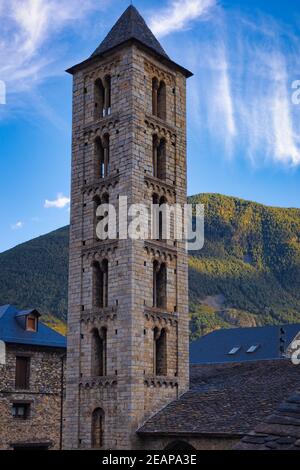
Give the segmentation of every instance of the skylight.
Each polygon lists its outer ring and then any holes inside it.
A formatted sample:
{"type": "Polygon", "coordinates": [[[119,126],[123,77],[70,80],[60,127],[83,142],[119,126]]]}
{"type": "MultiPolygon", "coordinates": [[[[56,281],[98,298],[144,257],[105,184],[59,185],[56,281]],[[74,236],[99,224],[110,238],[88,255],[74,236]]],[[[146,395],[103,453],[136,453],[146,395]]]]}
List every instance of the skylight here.
{"type": "Polygon", "coordinates": [[[251,345],[247,351],[247,353],[254,353],[259,347],[259,345],[252,345],[252,347],[251,345]]]}
{"type": "Polygon", "coordinates": [[[228,354],[233,355],[235,355],[241,348],[241,346],[235,346],[237,347],[233,347],[228,353],[228,354]]]}

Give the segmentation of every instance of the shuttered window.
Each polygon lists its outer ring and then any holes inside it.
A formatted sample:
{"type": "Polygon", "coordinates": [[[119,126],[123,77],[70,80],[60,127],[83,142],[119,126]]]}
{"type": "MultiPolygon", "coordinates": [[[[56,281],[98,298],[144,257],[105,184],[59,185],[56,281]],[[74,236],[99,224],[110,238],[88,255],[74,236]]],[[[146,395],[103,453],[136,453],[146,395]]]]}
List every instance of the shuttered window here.
{"type": "Polygon", "coordinates": [[[29,388],[30,366],[30,358],[28,357],[16,357],[16,370],[15,383],[15,387],[18,389],[27,389],[29,388]]]}

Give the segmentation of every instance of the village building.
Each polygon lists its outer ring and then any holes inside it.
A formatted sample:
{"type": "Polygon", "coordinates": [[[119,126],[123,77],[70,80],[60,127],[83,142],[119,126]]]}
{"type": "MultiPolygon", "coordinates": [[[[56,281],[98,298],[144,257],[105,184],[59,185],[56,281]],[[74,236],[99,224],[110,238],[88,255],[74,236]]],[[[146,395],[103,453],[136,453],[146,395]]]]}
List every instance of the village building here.
{"type": "Polygon", "coordinates": [[[19,449],[60,449],[62,445],[62,430],[66,344],[66,338],[45,325],[40,320],[41,316],[37,310],[31,310],[21,311],[10,305],[0,306],[0,450],[19,449]]]}

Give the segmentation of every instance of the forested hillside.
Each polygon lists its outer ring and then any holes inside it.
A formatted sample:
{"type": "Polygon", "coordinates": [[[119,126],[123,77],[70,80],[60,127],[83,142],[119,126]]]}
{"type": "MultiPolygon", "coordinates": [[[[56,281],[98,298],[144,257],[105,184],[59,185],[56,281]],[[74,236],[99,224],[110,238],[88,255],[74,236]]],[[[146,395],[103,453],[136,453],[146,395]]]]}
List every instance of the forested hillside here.
{"type": "Polygon", "coordinates": [[[202,251],[190,256],[189,265],[190,307],[192,318],[191,330],[193,334],[199,334],[199,329],[203,332],[221,326],[250,326],[291,322],[300,322],[300,209],[291,209],[271,208],[255,203],[216,194],[203,194],[189,198],[190,202],[205,204],[205,245],[202,251]]]}
{"type": "MultiPolygon", "coordinates": [[[[190,254],[189,265],[189,276],[191,323],[192,338],[216,328],[238,326],[250,326],[291,322],[300,322],[300,209],[271,208],[251,202],[216,194],[201,194],[190,198],[191,203],[201,203],[205,205],[205,247],[199,252],[190,254]]],[[[48,321],[53,322],[55,318],[65,321],[67,312],[68,242],[69,228],[66,227],[18,246],[11,250],[0,254],[0,304],[12,303],[20,307],[34,306],[46,314],[48,321]]],[[[60,322],[58,328],[63,328],[60,322]]]]}

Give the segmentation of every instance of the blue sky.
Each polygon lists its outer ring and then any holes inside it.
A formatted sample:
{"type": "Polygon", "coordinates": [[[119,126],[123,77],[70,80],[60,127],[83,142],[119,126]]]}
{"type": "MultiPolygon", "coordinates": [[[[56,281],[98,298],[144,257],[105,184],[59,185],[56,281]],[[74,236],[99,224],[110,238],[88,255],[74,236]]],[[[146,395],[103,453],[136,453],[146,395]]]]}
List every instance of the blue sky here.
{"type": "MultiPolygon", "coordinates": [[[[188,193],[217,192],[278,206],[300,208],[300,105],[292,102],[293,82],[300,79],[300,6],[296,0],[157,0],[148,1],[136,0],[135,4],[172,58],[195,73],[188,83],[188,193]]],[[[0,176],[1,218],[0,251],[67,224],[69,220],[71,113],[71,77],[63,70],[89,56],[128,5],[128,0],[0,0],[0,78],[6,85],[6,104],[0,104],[0,176]]]]}

